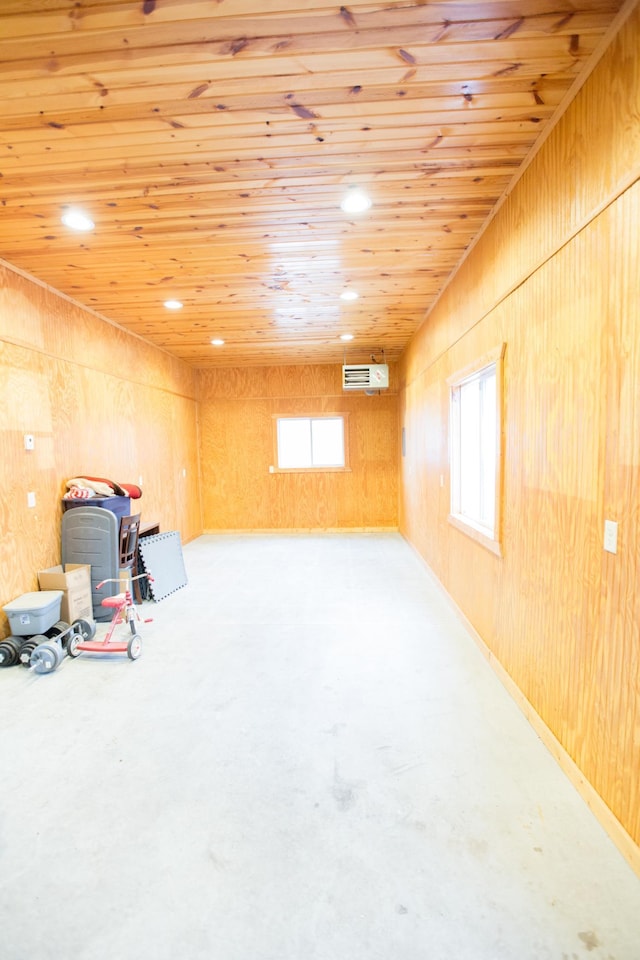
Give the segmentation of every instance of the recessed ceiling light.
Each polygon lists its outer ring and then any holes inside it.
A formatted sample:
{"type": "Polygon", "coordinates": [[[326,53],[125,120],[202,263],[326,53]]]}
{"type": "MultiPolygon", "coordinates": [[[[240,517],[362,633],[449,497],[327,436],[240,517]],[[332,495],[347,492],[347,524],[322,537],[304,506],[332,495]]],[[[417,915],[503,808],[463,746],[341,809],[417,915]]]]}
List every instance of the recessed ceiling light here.
{"type": "Polygon", "coordinates": [[[347,289],[340,294],[340,298],[346,301],[351,301],[357,299],[359,295],[357,291],[351,289],[347,289]]]}
{"type": "Polygon", "coordinates": [[[366,211],[372,206],[372,200],[359,186],[350,186],[347,191],[340,205],[343,211],[349,213],[361,213],[366,211]]]}
{"type": "Polygon", "coordinates": [[[174,299],[169,299],[164,302],[164,306],[168,309],[175,310],[181,309],[183,307],[183,303],[181,301],[174,299]]]}
{"type": "Polygon", "coordinates": [[[95,225],[92,219],[81,211],[76,209],[69,209],[62,215],[61,220],[64,225],[72,229],[80,231],[89,231],[94,229],[95,225]]]}
{"type": "Polygon", "coordinates": [[[350,341],[354,339],[354,335],[349,333],[345,333],[345,334],[340,335],[340,339],[344,341],[350,341]]]}
{"type": "Polygon", "coordinates": [[[215,346],[220,346],[224,345],[225,341],[222,339],[216,338],[211,340],[211,344],[215,346]]]}

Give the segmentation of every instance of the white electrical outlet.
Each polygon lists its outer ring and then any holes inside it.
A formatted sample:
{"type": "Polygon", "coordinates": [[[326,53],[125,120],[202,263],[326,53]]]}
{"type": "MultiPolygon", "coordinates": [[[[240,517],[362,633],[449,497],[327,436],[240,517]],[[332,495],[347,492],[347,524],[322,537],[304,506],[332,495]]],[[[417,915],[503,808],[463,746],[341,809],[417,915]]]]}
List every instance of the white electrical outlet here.
{"type": "Polygon", "coordinates": [[[615,554],[617,553],[617,545],[618,523],[611,520],[605,520],[604,531],[604,547],[605,551],[615,554]]]}
{"type": "Polygon", "coordinates": [[[34,435],[29,434],[25,434],[23,439],[24,441],[24,449],[28,451],[33,450],[35,446],[35,442],[34,435]]]}
{"type": "Polygon", "coordinates": [[[34,508],[36,505],[36,496],[35,492],[31,491],[27,493],[27,504],[29,508],[34,508]]]}

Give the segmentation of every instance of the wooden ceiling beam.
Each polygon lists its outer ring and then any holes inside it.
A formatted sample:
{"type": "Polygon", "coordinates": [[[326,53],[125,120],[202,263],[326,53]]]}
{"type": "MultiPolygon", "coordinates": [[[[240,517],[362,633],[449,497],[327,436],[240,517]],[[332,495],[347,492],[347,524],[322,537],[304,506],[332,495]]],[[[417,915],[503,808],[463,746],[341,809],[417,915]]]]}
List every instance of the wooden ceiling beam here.
{"type": "Polygon", "coordinates": [[[82,90],[64,91],[58,83],[45,82],[41,94],[33,89],[35,81],[28,84],[28,89],[14,80],[9,86],[15,96],[5,96],[0,102],[0,116],[4,130],[26,126],[54,124],[62,127],[83,122],[94,122],[101,113],[105,121],[191,114],[203,112],[215,114],[229,110],[226,98],[236,93],[246,92],[257,85],[280,96],[280,101],[273,109],[289,110],[301,120],[322,119],[322,105],[305,95],[310,88],[316,91],[315,100],[328,101],[332,92],[341,87],[351,97],[356,110],[365,112],[367,103],[374,98],[374,87],[383,86],[386,91],[382,99],[398,100],[412,96],[424,96],[423,84],[451,84],[461,97],[474,95],[474,86],[484,81],[514,76],[537,86],[547,76],[572,79],[595,47],[595,38],[582,39],[579,49],[573,50],[568,42],[561,51],[553,51],[551,41],[541,42],[535,51],[499,51],[487,45],[487,57],[469,61],[451,51],[446,58],[425,55],[426,62],[407,68],[390,57],[381,63],[339,64],[328,57],[324,67],[297,63],[290,71],[268,75],[254,61],[252,71],[237,77],[230,76],[226,64],[221,64],[219,72],[211,68],[195,87],[191,82],[168,83],[170,74],[155,69],[151,83],[109,90],[98,78],[88,77],[82,90]]]}
{"type": "Polygon", "coordinates": [[[420,41],[434,43],[463,38],[477,42],[531,32],[552,34],[574,27],[575,34],[581,18],[586,18],[583,29],[607,27],[602,18],[613,14],[613,3],[550,4],[551,9],[540,4],[532,14],[523,17],[522,6],[512,2],[467,4],[445,3],[386,6],[353,13],[354,7],[327,6],[327,13],[297,16],[290,9],[285,17],[273,16],[273,8],[248,15],[252,0],[245,2],[241,18],[230,17],[228,0],[220,16],[210,5],[204,18],[202,6],[195,9],[199,16],[189,17],[184,5],[156,4],[147,16],[139,3],[128,9],[114,3],[85,13],[79,8],[0,17],[0,33],[7,48],[4,60],[44,57],[66,58],[77,52],[79,38],[85,52],[103,55],[112,50],[123,60],[135,58],[136,52],[181,47],[205,49],[210,57],[245,59],[277,55],[282,51],[295,54],[311,50],[356,49],[361,46],[410,46],[420,41]]]}
{"type": "MultiPolygon", "coordinates": [[[[127,96],[131,100],[142,95],[145,89],[156,85],[159,70],[167,84],[179,85],[184,98],[218,94],[217,84],[250,79],[278,78],[290,88],[294,78],[304,74],[332,78],[335,73],[348,72],[354,84],[363,71],[401,70],[399,77],[413,78],[412,70],[444,68],[456,63],[463,73],[476,73],[474,66],[492,63],[512,64],[584,59],[596,46],[599,34],[596,30],[583,33],[521,36],[515,31],[506,38],[472,42],[432,42],[410,31],[396,41],[388,31],[376,42],[372,41],[356,48],[345,42],[320,51],[315,37],[310,37],[308,49],[280,54],[235,57],[217,53],[210,43],[201,50],[202,60],[197,55],[200,51],[191,47],[181,50],[175,40],[167,36],[167,47],[157,49],[157,57],[144,65],[144,70],[126,72],[131,56],[128,48],[119,48],[116,61],[109,67],[109,52],[101,48],[92,53],[86,49],[86,37],[70,37],[70,53],[82,50],[85,60],[81,73],[67,75],[59,70],[59,54],[46,39],[41,54],[49,65],[40,76],[31,74],[30,79],[9,76],[5,82],[15,85],[19,80],[28,83],[30,91],[48,99],[51,95],[51,74],[55,74],[59,96],[82,94],[87,90],[103,98],[127,96]]],[[[39,41],[30,39],[21,53],[13,51],[19,61],[33,57],[39,41]]],[[[3,62],[12,57],[12,44],[2,44],[3,62]]],[[[332,79],[327,86],[335,86],[332,79]]]]}
{"type": "MultiPolygon", "coordinates": [[[[494,158],[505,156],[524,157],[538,137],[540,118],[536,118],[527,123],[486,124],[479,129],[463,125],[459,128],[427,127],[416,131],[409,129],[396,131],[394,154],[380,152],[381,139],[373,130],[341,136],[320,136],[320,130],[303,135],[264,142],[243,140],[228,153],[216,148],[215,140],[195,143],[189,146],[189,163],[233,164],[255,157],[256,145],[264,147],[259,160],[264,163],[279,163],[293,155],[296,162],[348,162],[349,157],[355,155],[363,158],[367,152],[375,156],[374,162],[417,162],[430,155],[435,158],[451,159],[465,153],[494,158]]],[[[22,176],[43,173],[51,175],[77,169],[79,163],[90,165],[93,170],[122,170],[122,150],[109,145],[98,146],[81,154],[59,154],[55,151],[30,157],[17,150],[1,160],[3,176],[10,177],[13,170],[19,170],[22,176]]],[[[164,164],[183,161],[185,150],[181,143],[145,144],[127,151],[127,169],[134,165],[145,166],[152,178],[157,167],[157,156],[161,149],[164,164]]]]}
{"type": "Polygon", "coordinates": [[[552,71],[530,73],[493,61],[481,77],[463,74],[459,66],[437,73],[420,67],[409,82],[402,83],[404,69],[359,73],[355,87],[353,73],[331,75],[331,86],[320,88],[320,78],[306,74],[297,76],[293,95],[290,85],[281,78],[261,77],[258,90],[254,81],[227,82],[217,91],[221,96],[179,97],[172,96],[173,91],[155,86],[141,102],[119,104],[100,96],[100,91],[76,97],[70,102],[68,97],[47,105],[47,110],[43,109],[43,103],[25,96],[7,101],[0,100],[0,127],[4,135],[17,131],[35,130],[44,133],[49,129],[59,136],[71,127],[77,136],[79,126],[99,124],[100,130],[109,129],[109,124],[156,124],[160,130],[167,124],[184,124],[187,118],[201,118],[208,123],[211,118],[251,109],[295,117],[300,107],[316,112],[329,105],[333,111],[356,112],[360,119],[376,105],[375,109],[401,110],[406,102],[438,98],[452,98],[459,109],[467,110],[480,103],[485,96],[494,96],[494,105],[499,105],[501,99],[524,93],[534,105],[551,99],[556,104],[575,75],[576,65],[572,62],[569,72],[561,72],[555,63],[552,71]]]}
{"type": "MultiPolygon", "coordinates": [[[[344,129],[364,123],[395,129],[395,124],[450,124],[453,110],[457,115],[457,123],[487,122],[493,119],[525,119],[536,108],[551,112],[562,99],[563,84],[556,80],[554,84],[538,85],[534,90],[529,82],[520,83],[521,89],[499,92],[469,93],[467,100],[460,89],[453,95],[437,95],[420,98],[401,98],[392,101],[380,99],[369,101],[366,119],[355,113],[353,102],[342,102],[338,96],[323,115],[323,123],[330,123],[334,129],[344,129]]],[[[24,146],[41,143],[48,129],[52,131],[48,144],[66,144],[71,148],[105,138],[120,138],[126,143],[146,138],[165,138],[167,131],[184,140],[210,134],[213,130],[238,133],[267,124],[276,131],[288,128],[298,121],[288,106],[275,116],[264,115],[271,98],[265,97],[265,108],[251,104],[228,111],[193,114],[186,116],[100,122],[101,114],[93,122],[47,129],[42,123],[22,130],[0,129],[0,145],[12,145],[17,142],[24,146]]]]}
{"type": "MultiPolygon", "coordinates": [[[[461,115],[452,123],[451,114],[443,111],[435,113],[415,112],[405,115],[368,118],[362,126],[347,119],[309,123],[307,130],[291,129],[291,124],[266,121],[238,124],[223,132],[240,145],[246,141],[249,148],[262,142],[265,148],[308,146],[310,142],[351,145],[366,141],[386,140],[392,133],[394,137],[412,134],[414,138],[429,142],[437,137],[500,136],[504,138],[511,133],[527,133],[537,137],[541,122],[553,113],[553,106],[531,106],[527,109],[509,108],[491,110],[477,109],[461,115]]],[[[0,136],[0,163],[5,170],[10,162],[20,166],[84,161],[112,157],[119,163],[125,153],[127,158],[151,156],[161,150],[163,154],[203,150],[205,143],[210,150],[214,149],[219,131],[213,125],[211,129],[156,129],[148,131],[133,130],[129,133],[110,134],[106,130],[99,138],[81,135],[77,137],[49,138],[43,144],[41,136],[21,137],[19,144],[13,144],[11,136],[0,136]]]]}

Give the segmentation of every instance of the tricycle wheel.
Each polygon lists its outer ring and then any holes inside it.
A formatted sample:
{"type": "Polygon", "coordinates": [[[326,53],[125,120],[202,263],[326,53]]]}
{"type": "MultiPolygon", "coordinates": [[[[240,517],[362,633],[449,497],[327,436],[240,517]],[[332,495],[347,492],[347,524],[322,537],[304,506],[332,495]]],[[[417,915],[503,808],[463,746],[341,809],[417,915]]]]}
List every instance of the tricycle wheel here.
{"type": "Polygon", "coordinates": [[[142,639],[138,634],[134,634],[129,640],[127,648],[127,654],[130,659],[134,660],[140,657],[142,650],[142,639]]]}
{"type": "Polygon", "coordinates": [[[83,638],[82,634],[75,631],[68,636],[66,648],[67,655],[72,658],[79,656],[80,651],[77,649],[80,642],[83,638]]]}

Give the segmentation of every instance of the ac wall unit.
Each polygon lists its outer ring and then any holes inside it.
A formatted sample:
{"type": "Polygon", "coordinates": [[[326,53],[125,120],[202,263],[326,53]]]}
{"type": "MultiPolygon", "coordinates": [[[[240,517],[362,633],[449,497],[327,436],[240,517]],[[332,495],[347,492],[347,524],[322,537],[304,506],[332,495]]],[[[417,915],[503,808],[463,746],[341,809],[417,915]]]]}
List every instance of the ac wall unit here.
{"type": "Polygon", "coordinates": [[[343,390],[374,390],[389,388],[388,364],[357,364],[355,365],[343,365],[343,390]]]}

